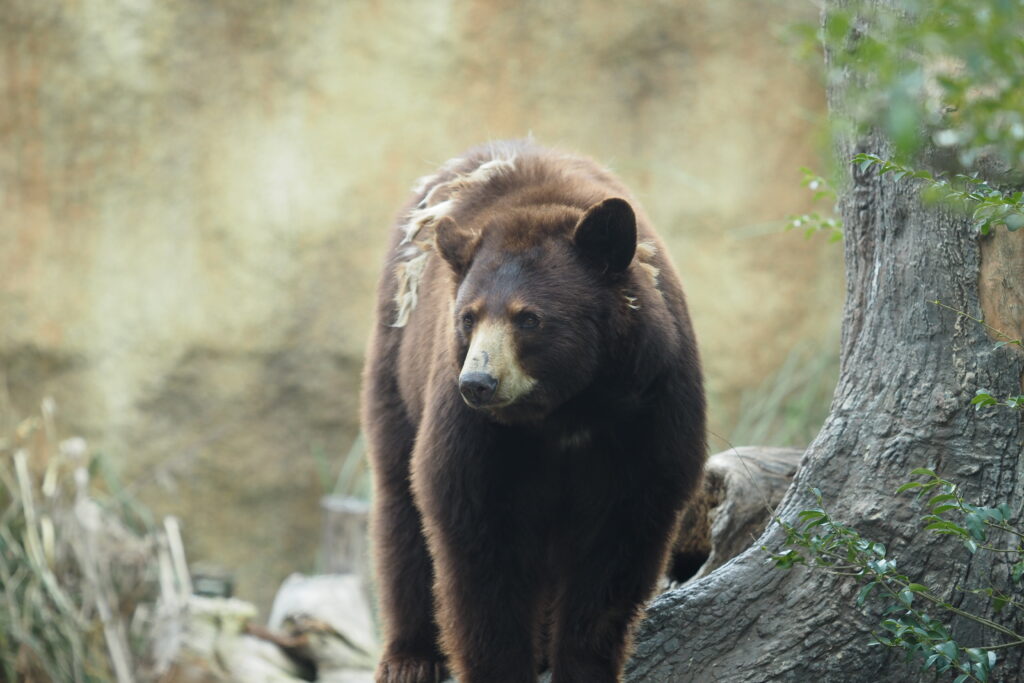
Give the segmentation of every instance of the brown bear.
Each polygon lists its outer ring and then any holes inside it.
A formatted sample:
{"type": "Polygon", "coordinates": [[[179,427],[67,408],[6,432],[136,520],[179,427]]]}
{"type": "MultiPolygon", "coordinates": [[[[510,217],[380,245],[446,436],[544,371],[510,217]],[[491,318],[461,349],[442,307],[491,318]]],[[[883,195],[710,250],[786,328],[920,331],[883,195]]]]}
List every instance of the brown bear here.
{"type": "Polygon", "coordinates": [[[372,528],[385,648],[376,675],[380,683],[434,682],[450,670],[461,683],[525,683],[549,666],[553,683],[618,681],[629,650],[631,631],[663,572],[683,505],[697,486],[705,454],[705,404],[697,349],[681,286],[654,231],[622,183],[589,159],[544,149],[528,141],[493,143],[470,151],[421,181],[391,240],[364,377],[363,418],[374,479],[372,528]]]}

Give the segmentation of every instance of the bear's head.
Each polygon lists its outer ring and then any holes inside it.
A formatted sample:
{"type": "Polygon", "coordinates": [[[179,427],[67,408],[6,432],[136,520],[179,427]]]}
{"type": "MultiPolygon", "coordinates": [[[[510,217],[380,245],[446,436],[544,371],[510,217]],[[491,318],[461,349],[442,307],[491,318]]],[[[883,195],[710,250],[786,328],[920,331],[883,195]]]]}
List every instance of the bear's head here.
{"type": "Polygon", "coordinates": [[[608,351],[615,326],[615,314],[623,309],[621,285],[638,246],[635,213],[627,201],[611,197],[595,204],[585,211],[557,205],[519,207],[485,216],[473,227],[462,227],[451,217],[442,217],[435,227],[436,248],[454,273],[453,325],[458,388],[465,403],[502,423],[539,421],[592,384],[608,351]]]}

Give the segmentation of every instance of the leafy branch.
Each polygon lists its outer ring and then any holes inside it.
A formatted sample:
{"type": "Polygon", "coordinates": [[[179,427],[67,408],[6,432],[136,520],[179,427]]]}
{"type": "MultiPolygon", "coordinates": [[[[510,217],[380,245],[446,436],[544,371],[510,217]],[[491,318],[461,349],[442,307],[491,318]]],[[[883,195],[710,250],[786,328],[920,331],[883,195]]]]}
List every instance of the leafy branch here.
{"type": "MultiPolygon", "coordinates": [[[[788,216],[785,231],[798,229],[803,231],[805,238],[809,239],[817,234],[824,234],[828,236],[829,242],[837,242],[843,239],[842,221],[832,215],[823,215],[817,211],[803,214],[788,216]]],[[[803,178],[801,185],[808,188],[813,194],[812,201],[817,202],[825,200],[829,200],[834,203],[837,195],[833,187],[827,180],[806,167],[801,167],[803,178]]]]}
{"type": "Polygon", "coordinates": [[[927,200],[949,204],[971,214],[972,227],[979,235],[988,235],[994,226],[1003,225],[1011,232],[1024,228],[1024,191],[1005,192],[994,187],[976,175],[933,173],[926,170],[915,169],[890,159],[884,159],[875,154],[861,153],[854,156],[852,160],[862,173],[874,166],[881,175],[890,174],[898,181],[904,178],[918,179],[924,183],[923,197],[927,200]]]}
{"type": "MultiPolygon", "coordinates": [[[[896,558],[889,556],[884,544],[862,537],[855,529],[839,522],[825,510],[820,490],[811,488],[817,507],[799,512],[797,525],[776,519],[785,533],[785,549],[774,553],[764,547],[775,567],[788,569],[801,564],[836,575],[858,579],[862,584],[855,601],[862,608],[872,594],[885,598],[888,603],[878,629],[872,632],[875,643],[888,647],[903,649],[912,657],[919,656],[923,661],[921,669],[957,673],[955,683],[966,681],[988,682],[998,659],[997,651],[1024,645],[1024,635],[996,621],[963,609],[942,598],[939,591],[917,582],[900,572],[896,558]],[[970,620],[1001,636],[1003,642],[966,647],[955,640],[944,623],[929,613],[929,609],[970,620]]],[[[1014,554],[1017,560],[1011,570],[1011,580],[1018,584],[1024,574],[1024,535],[1012,524],[1013,513],[1006,503],[993,507],[975,505],[965,500],[959,488],[927,468],[918,468],[911,473],[925,479],[904,484],[896,492],[915,491],[919,500],[929,495],[926,505],[928,512],[922,519],[928,532],[959,538],[971,554],[984,551],[1014,554]],[[1007,533],[1016,539],[1015,547],[999,547],[988,540],[991,532],[1007,533]]],[[[999,615],[1004,609],[1024,610],[1024,604],[996,587],[983,587],[966,592],[988,597],[994,613],[999,615]]]]}
{"type": "Polygon", "coordinates": [[[1020,168],[1024,160],[1024,38],[1020,33],[1020,3],[970,0],[907,0],[893,7],[852,1],[829,11],[819,34],[830,55],[831,73],[849,72],[863,85],[849,94],[850,124],[858,129],[881,128],[893,142],[896,155],[901,160],[911,159],[927,143],[953,150],[962,166],[968,168],[983,156],[996,156],[1011,168],[1020,168]]]}

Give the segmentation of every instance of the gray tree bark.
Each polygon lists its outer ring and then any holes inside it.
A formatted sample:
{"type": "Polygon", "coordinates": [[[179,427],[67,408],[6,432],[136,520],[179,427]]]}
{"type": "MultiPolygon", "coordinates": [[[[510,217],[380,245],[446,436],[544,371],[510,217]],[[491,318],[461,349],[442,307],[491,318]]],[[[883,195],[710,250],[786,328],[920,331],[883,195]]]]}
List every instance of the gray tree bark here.
{"type": "MultiPolygon", "coordinates": [[[[984,327],[932,302],[937,300],[975,317],[999,321],[1008,333],[1020,337],[1024,307],[1024,231],[1009,233],[1000,226],[991,236],[977,239],[965,218],[942,208],[923,206],[912,182],[852,169],[849,187],[839,201],[845,228],[847,287],[841,347],[841,373],[828,420],[804,456],[794,482],[778,509],[780,517],[794,523],[798,512],[816,505],[807,488],[819,487],[829,512],[867,537],[883,542],[911,579],[942,587],[953,604],[990,616],[984,601],[959,589],[1009,582],[1009,562],[988,552],[970,556],[959,542],[921,531],[920,510],[910,494],[894,495],[914,467],[925,466],[962,485],[968,498],[987,505],[1006,501],[1019,512],[1024,493],[1021,472],[1024,432],[1019,411],[999,409],[976,410],[969,404],[978,388],[1003,397],[1022,393],[1024,353],[1012,346],[997,348],[984,327]]],[[[779,548],[784,536],[774,524],[746,552],[708,576],[658,597],[640,628],[626,680],[639,682],[724,681],[916,681],[920,662],[905,664],[903,652],[872,644],[871,632],[885,603],[869,600],[864,609],[854,607],[859,585],[853,580],[803,568],[785,571],[772,568],[760,546],[779,548]]],[[[953,620],[953,637],[967,646],[995,645],[1001,640],[967,620],[953,620]]],[[[1001,650],[994,680],[1023,680],[1024,648],[1001,650]]],[[[870,135],[856,142],[839,143],[840,158],[847,162],[857,151],[886,155],[886,142],[878,135],[870,135]]],[[[841,107],[845,83],[839,83],[829,94],[833,111],[841,107]]],[[[1018,611],[1016,620],[994,617],[1020,633],[1024,623],[1018,611]]]]}

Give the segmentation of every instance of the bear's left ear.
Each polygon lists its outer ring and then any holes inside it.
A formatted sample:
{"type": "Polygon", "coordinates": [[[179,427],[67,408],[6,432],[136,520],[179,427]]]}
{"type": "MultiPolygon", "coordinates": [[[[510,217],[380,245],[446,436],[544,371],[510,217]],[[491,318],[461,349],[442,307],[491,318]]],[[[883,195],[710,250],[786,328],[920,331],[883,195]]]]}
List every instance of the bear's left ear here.
{"type": "Polygon", "coordinates": [[[479,234],[471,230],[468,230],[457,224],[455,220],[449,216],[442,216],[434,226],[435,242],[437,250],[459,278],[466,274],[479,241],[479,234]]]}
{"type": "Polygon", "coordinates": [[[636,249],[637,235],[635,214],[629,203],[621,198],[610,198],[590,206],[574,228],[572,241],[585,257],[604,274],[617,274],[626,270],[633,258],[636,249]]]}

